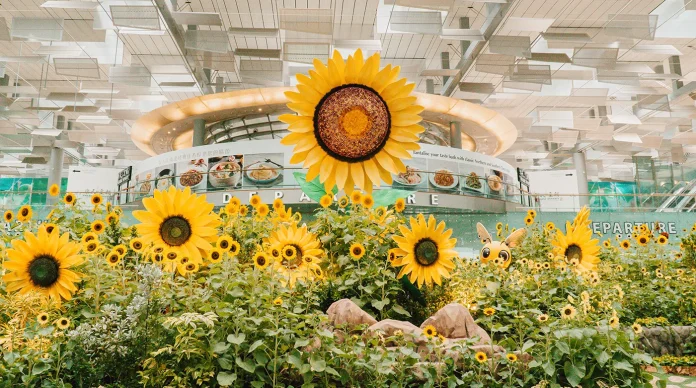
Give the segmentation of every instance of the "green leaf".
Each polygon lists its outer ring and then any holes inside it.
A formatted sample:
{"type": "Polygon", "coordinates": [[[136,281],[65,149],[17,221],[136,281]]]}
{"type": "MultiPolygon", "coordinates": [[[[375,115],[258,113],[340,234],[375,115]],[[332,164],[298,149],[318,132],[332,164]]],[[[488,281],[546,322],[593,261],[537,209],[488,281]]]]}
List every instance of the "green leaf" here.
{"type": "Polygon", "coordinates": [[[405,190],[391,189],[375,190],[372,195],[374,200],[374,206],[376,207],[393,205],[397,199],[401,198],[405,198],[414,193],[413,191],[405,190]]]}
{"type": "Polygon", "coordinates": [[[233,366],[232,362],[230,359],[223,357],[222,357],[217,360],[222,369],[227,370],[231,370],[233,366]]]}
{"type": "Polygon", "coordinates": [[[229,386],[233,384],[236,380],[237,379],[237,375],[233,373],[224,372],[220,372],[217,376],[217,382],[222,386],[229,386]]]}
{"type": "Polygon", "coordinates": [[[521,352],[525,352],[531,348],[536,344],[533,340],[527,340],[523,345],[521,350],[523,351],[521,352]]]}
{"type": "Polygon", "coordinates": [[[243,333],[241,333],[238,335],[231,334],[227,336],[227,341],[234,344],[239,345],[244,342],[245,338],[245,334],[243,333]]]}
{"type": "Polygon", "coordinates": [[[565,342],[561,341],[557,341],[555,344],[555,347],[564,354],[570,354],[570,350],[569,345],[565,342]]]}
{"type": "Polygon", "coordinates": [[[596,356],[597,362],[598,362],[600,366],[604,366],[606,363],[610,358],[609,354],[605,351],[603,351],[598,355],[596,356]]]}
{"type": "Polygon", "coordinates": [[[303,364],[302,362],[301,355],[299,352],[295,351],[294,352],[288,355],[288,363],[294,366],[299,369],[303,364]]]}
{"type": "Polygon", "coordinates": [[[250,353],[254,351],[257,348],[263,344],[263,340],[256,340],[250,347],[248,353],[250,353]]]}
{"type": "Polygon", "coordinates": [[[382,311],[384,308],[384,307],[391,301],[387,298],[384,299],[380,301],[374,300],[371,301],[371,303],[378,311],[382,311]]]}
{"type": "Polygon", "coordinates": [[[31,374],[34,375],[38,375],[50,369],[50,365],[42,361],[38,361],[37,363],[33,365],[32,371],[31,374]]]}
{"type": "Polygon", "coordinates": [[[226,343],[222,342],[218,342],[213,345],[213,352],[219,354],[223,353],[228,350],[228,349],[230,345],[226,343]]]}
{"type": "Polygon", "coordinates": [[[631,364],[627,361],[623,360],[618,362],[617,362],[613,365],[615,369],[619,369],[624,370],[629,372],[633,372],[636,370],[635,369],[632,364],[631,364]]]}
{"type": "MultiPolygon", "coordinates": [[[[293,174],[297,182],[303,191],[309,198],[318,203],[320,201],[321,197],[327,194],[326,190],[323,184],[320,182],[318,177],[310,182],[306,182],[306,174],[299,172],[294,172],[293,174]]],[[[335,195],[338,191],[336,186],[334,186],[331,191],[332,195],[335,195]]]]}
{"type": "Polygon", "coordinates": [[[308,345],[309,343],[309,339],[305,338],[303,339],[298,339],[295,341],[294,348],[303,347],[308,345]]]}
{"type": "Polygon", "coordinates": [[[582,369],[577,366],[569,361],[564,364],[564,371],[566,378],[571,385],[572,386],[578,386],[582,380],[585,375],[584,364],[582,369]]]}
{"type": "Polygon", "coordinates": [[[315,372],[323,372],[326,368],[326,364],[325,360],[321,359],[314,355],[310,358],[310,362],[311,370],[315,372]]]}
{"type": "Polygon", "coordinates": [[[327,365],[326,370],[325,368],[326,372],[330,374],[335,376],[340,377],[340,374],[334,369],[328,366],[327,365]]]}
{"type": "Polygon", "coordinates": [[[255,366],[251,361],[247,360],[242,360],[241,358],[237,357],[235,361],[238,366],[246,371],[250,373],[253,373],[255,369],[255,366]]]}
{"type": "Polygon", "coordinates": [[[397,304],[393,304],[392,309],[392,310],[398,314],[403,315],[407,317],[411,317],[411,314],[401,306],[397,304]]]}

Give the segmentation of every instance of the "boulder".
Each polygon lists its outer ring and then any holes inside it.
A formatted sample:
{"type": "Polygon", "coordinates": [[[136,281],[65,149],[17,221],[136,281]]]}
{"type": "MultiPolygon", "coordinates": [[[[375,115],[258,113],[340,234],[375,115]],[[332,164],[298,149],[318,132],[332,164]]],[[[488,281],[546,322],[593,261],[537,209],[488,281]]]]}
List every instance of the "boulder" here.
{"type": "Polygon", "coordinates": [[[373,325],[378,322],[371,316],[360,308],[359,306],[349,299],[341,299],[341,300],[334,302],[327,311],[329,321],[334,327],[347,326],[350,330],[360,325],[373,325]]]}
{"type": "Polygon", "coordinates": [[[660,327],[644,328],[639,340],[642,349],[650,354],[659,356],[664,355],[672,355],[679,356],[683,355],[685,345],[690,342],[692,336],[696,331],[696,327],[690,326],[667,326],[665,327],[660,327]]]}
{"type": "Polygon", "coordinates": [[[480,338],[476,345],[485,345],[491,343],[491,338],[485,330],[476,324],[473,317],[467,308],[457,303],[451,303],[442,308],[434,315],[422,323],[421,328],[431,325],[436,329],[438,333],[449,339],[474,338],[480,338]]]}
{"type": "Polygon", "coordinates": [[[396,332],[399,331],[403,334],[406,335],[420,336],[422,334],[422,330],[416,326],[409,322],[401,321],[390,319],[386,319],[381,321],[374,324],[367,328],[367,331],[376,331],[383,332],[387,336],[392,336],[396,335],[396,332]]]}

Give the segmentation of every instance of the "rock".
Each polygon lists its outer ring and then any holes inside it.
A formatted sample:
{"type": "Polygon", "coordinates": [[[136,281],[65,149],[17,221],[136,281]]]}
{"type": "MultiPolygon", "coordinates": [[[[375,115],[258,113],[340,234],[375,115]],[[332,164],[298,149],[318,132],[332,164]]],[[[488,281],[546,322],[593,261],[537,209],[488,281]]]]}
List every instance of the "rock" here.
{"type": "Polygon", "coordinates": [[[343,326],[353,329],[357,326],[365,324],[369,326],[378,323],[374,318],[364,311],[350,299],[341,299],[341,300],[334,302],[327,311],[329,321],[334,327],[343,326]]]}
{"type": "Polygon", "coordinates": [[[438,333],[447,338],[453,339],[468,338],[479,338],[478,345],[491,344],[491,338],[485,330],[476,324],[468,309],[461,305],[456,303],[451,303],[441,309],[434,315],[426,320],[421,326],[422,329],[428,325],[434,326],[438,333]]]}
{"type": "Polygon", "coordinates": [[[394,336],[396,332],[400,330],[404,335],[410,334],[414,336],[419,336],[422,334],[422,330],[416,326],[409,322],[401,321],[390,319],[386,319],[381,321],[374,324],[367,328],[367,331],[379,331],[383,332],[387,336],[394,336]]]}
{"type": "Polygon", "coordinates": [[[386,319],[369,326],[366,331],[366,334],[379,335],[386,346],[391,346],[395,345],[395,341],[385,340],[384,337],[391,337],[396,335],[400,331],[402,335],[417,345],[423,345],[427,343],[427,339],[423,334],[422,330],[409,322],[401,321],[390,319],[386,319]]]}
{"type": "Polygon", "coordinates": [[[674,355],[679,356],[683,355],[684,345],[692,341],[691,337],[696,331],[696,327],[690,326],[669,326],[663,327],[644,328],[639,340],[641,346],[643,350],[653,355],[674,355]]]}

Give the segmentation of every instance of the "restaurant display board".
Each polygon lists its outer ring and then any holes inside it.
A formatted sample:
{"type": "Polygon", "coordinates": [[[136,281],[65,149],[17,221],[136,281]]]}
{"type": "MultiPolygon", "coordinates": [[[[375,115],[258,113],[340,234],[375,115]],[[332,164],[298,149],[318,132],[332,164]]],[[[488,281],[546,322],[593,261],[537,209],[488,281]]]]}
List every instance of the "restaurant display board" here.
{"type": "MultiPolygon", "coordinates": [[[[298,185],[294,176],[295,172],[307,173],[301,165],[291,165],[292,148],[280,144],[279,140],[259,140],[203,146],[170,152],[147,159],[134,166],[129,186],[133,189],[128,201],[136,201],[143,197],[151,196],[156,189],[164,190],[174,185],[178,188],[190,187],[194,192],[224,192],[233,194],[237,191],[255,192],[297,189],[298,185]]],[[[519,186],[516,170],[508,164],[494,157],[463,150],[422,144],[421,150],[412,152],[414,158],[404,161],[408,172],[392,176],[394,181],[391,188],[453,196],[464,195],[515,201],[519,199],[519,186]]]]}

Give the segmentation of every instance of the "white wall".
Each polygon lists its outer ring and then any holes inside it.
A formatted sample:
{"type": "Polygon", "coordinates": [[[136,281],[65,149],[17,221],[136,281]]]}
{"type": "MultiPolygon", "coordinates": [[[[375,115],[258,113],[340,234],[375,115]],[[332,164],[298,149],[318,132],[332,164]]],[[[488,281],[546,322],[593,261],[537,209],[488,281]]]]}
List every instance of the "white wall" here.
{"type": "MultiPolygon", "coordinates": [[[[89,201],[92,192],[116,192],[118,188],[118,177],[121,169],[88,167],[82,166],[80,167],[70,167],[68,175],[67,191],[75,193],[79,204],[90,208],[89,201]]],[[[104,201],[109,200],[108,196],[105,196],[104,201]]]]}
{"type": "Polygon", "coordinates": [[[577,196],[579,193],[576,170],[554,170],[552,171],[526,171],[529,177],[530,187],[529,191],[533,194],[570,194],[576,196],[547,196],[539,199],[539,205],[541,210],[548,211],[573,211],[579,209],[579,199],[577,196]]]}

